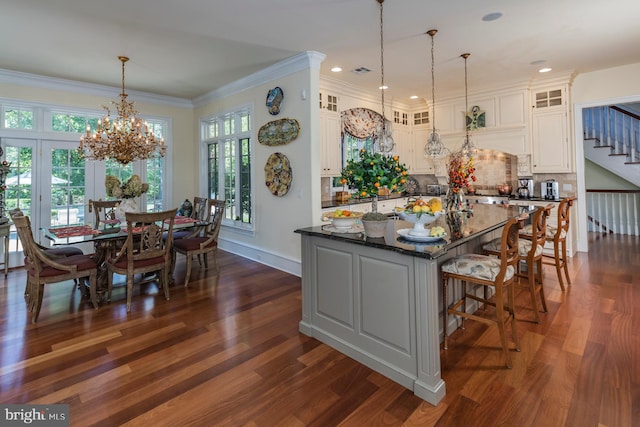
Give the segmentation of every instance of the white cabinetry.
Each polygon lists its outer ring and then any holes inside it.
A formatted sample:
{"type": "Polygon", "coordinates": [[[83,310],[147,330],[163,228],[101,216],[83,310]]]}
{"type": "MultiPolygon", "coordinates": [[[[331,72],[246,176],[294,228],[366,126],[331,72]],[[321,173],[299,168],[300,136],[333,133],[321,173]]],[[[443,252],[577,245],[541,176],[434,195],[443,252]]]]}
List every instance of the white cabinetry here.
{"type": "Polygon", "coordinates": [[[321,111],[320,116],[321,146],[321,164],[322,176],[335,176],[340,175],[342,168],[341,141],[341,128],[340,115],[336,113],[321,111]]]}
{"type": "Polygon", "coordinates": [[[341,118],[338,103],[338,96],[321,91],[319,95],[319,107],[320,111],[319,116],[320,120],[321,164],[321,176],[335,176],[340,175],[342,168],[342,162],[341,125],[341,118]]]}
{"type": "Polygon", "coordinates": [[[532,173],[566,173],[572,171],[571,162],[571,147],[569,142],[570,138],[568,124],[568,116],[567,89],[566,85],[559,88],[533,90],[532,135],[532,173]]]}
{"type": "Polygon", "coordinates": [[[415,126],[412,133],[413,168],[410,172],[412,173],[435,174],[434,166],[434,162],[424,156],[424,147],[432,130],[427,126],[415,126]]]}

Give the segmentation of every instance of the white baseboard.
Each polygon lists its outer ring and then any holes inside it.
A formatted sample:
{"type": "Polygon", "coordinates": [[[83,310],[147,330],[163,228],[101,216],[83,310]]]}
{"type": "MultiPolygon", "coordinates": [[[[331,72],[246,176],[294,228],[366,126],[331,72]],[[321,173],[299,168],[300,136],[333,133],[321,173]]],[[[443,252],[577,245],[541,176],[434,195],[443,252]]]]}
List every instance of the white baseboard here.
{"type": "Polygon", "coordinates": [[[220,249],[237,255],[263,264],[299,277],[301,277],[301,261],[292,259],[269,252],[261,248],[254,247],[226,239],[220,238],[217,245],[220,249]]]}

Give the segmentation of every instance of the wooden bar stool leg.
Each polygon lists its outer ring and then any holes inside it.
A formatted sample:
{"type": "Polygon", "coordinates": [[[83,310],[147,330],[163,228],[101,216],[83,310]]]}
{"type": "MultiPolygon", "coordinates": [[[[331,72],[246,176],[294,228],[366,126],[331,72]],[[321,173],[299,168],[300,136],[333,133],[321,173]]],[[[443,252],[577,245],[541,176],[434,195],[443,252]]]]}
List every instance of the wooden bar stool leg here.
{"type": "Polygon", "coordinates": [[[509,369],[512,367],[505,331],[504,314],[505,316],[503,303],[502,287],[497,287],[495,296],[496,300],[496,307],[497,323],[500,339],[502,346],[504,356],[505,354],[506,364],[509,369]]]}
{"type": "Polygon", "coordinates": [[[512,285],[507,288],[508,301],[509,307],[508,305],[508,310],[510,313],[512,321],[511,325],[512,329],[512,336],[515,346],[515,350],[519,352],[520,350],[520,346],[519,339],[517,331],[517,322],[515,314],[515,304],[514,289],[512,285]]]}

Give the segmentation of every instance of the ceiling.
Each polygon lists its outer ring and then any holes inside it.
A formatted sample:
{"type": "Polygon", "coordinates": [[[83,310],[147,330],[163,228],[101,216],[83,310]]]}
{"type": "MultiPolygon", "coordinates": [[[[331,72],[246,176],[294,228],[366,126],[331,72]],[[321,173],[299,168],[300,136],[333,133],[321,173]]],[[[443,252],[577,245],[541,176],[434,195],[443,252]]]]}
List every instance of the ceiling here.
{"type": "MultiPolygon", "coordinates": [[[[380,84],[380,6],[377,0],[184,0],[177,1],[131,0],[88,1],[84,0],[0,0],[0,69],[9,70],[116,87],[121,86],[121,65],[117,58],[121,54],[131,58],[126,67],[126,89],[189,99],[195,98],[303,51],[317,51],[326,55],[320,73],[369,91],[377,91],[380,84]],[[370,68],[370,73],[358,75],[350,71],[359,67],[370,68]],[[329,72],[332,66],[341,66],[344,71],[338,74],[329,72]]],[[[425,31],[435,28],[435,94],[464,91],[464,61],[459,55],[468,51],[469,89],[526,81],[539,77],[538,68],[548,66],[554,69],[544,77],[566,72],[580,73],[640,62],[640,2],[636,0],[525,1],[521,0],[386,0],[384,4],[384,66],[387,98],[407,103],[411,94],[431,100],[430,48],[431,40],[425,31]],[[482,16],[499,11],[504,15],[491,23],[483,21],[482,16]]]]}

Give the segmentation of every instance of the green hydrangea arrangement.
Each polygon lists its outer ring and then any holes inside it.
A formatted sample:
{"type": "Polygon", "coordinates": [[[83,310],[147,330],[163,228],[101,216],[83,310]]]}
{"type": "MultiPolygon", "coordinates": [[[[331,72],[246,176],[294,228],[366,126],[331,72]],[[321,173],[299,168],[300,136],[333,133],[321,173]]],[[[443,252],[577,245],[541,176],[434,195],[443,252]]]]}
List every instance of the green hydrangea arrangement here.
{"type": "Polygon", "coordinates": [[[123,185],[118,178],[112,175],[107,175],[105,179],[105,184],[107,196],[119,199],[122,198],[127,199],[137,197],[148,191],[149,187],[147,183],[142,183],[140,176],[136,174],[127,180],[123,185]]]}
{"type": "Polygon", "coordinates": [[[350,187],[358,190],[356,197],[364,198],[378,195],[381,188],[386,188],[391,192],[401,193],[405,190],[406,178],[408,173],[406,164],[400,163],[397,155],[391,156],[373,152],[362,149],[359,153],[359,158],[350,160],[347,163],[341,174],[341,183],[350,187]]]}

